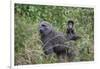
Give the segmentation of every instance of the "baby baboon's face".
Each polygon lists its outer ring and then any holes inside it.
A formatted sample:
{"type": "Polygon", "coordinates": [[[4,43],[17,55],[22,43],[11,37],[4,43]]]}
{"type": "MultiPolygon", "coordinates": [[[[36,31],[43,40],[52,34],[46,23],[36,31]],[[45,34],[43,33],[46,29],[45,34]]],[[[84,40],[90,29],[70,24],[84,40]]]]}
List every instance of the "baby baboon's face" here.
{"type": "Polygon", "coordinates": [[[47,35],[53,30],[51,25],[47,22],[46,21],[42,21],[41,23],[40,21],[39,30],[42,35],[47,35]]]}
{"type": "Polygon", "coordinates": [[[69,20],[68,23],[68,29],[72,29],[74,24],[75,23],[71,20],[69,20]]]}

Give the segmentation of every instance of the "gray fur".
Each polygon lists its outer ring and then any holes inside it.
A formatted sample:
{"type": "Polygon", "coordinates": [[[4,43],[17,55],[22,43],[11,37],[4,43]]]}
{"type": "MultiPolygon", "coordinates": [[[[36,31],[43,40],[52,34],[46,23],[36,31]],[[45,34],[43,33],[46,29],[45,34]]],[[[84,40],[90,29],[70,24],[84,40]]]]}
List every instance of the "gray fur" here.
{"type": "Polygon", "coordinates": [[[41,38],[41,40],[43,43],[43,50],[46,55],[48,55],[54,53],[57,55],[59,60],[64,61],[65,61],[65,60],[61,60],[63,59],[67,59],[66,60],[67,61],[71,61],[74,59],[71,57],[75,56],[74,47],[70,46],[71,45],[66,44],[67,40],[65,35],[61,32],[56,32],[51,24],[46,21],[41,21],[39,27],[40,34],[41,38]]]}

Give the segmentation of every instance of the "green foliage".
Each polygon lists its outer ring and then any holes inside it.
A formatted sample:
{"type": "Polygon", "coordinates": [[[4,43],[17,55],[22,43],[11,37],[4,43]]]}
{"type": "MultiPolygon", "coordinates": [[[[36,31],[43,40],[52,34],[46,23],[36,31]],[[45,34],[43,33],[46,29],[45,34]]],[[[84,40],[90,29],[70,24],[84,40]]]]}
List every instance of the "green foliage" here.
{"type": "Polygon", "coordinates": [[[56,58],[55,54],[49,56],[51,57],[45,55],[42,50],[42,42],[41,42],[38,30],[38,25],[40,20],[43,19],[47,20],[49,22],[54,26],[57,31],[65,32],[66,30],[66,24],[69,19],[72,19],[75,23],[75,29],[78,35],[81,36],[81,39],[77,41],[76,42],[77,47],[80,52],[78,57],[76,58],[81,58],[77,61],[90,61],[94,59],[93,41],[94,41],[94,9],[92,8],[74,7],[55,6],[51,6],[37,5],[19,4],[18,4],[15,4],[15,25],[14,23],[15,31],[15,65],[20,64],[33,64],[50,63],[56,63],[57,61],[57,56],[56,58]]]}

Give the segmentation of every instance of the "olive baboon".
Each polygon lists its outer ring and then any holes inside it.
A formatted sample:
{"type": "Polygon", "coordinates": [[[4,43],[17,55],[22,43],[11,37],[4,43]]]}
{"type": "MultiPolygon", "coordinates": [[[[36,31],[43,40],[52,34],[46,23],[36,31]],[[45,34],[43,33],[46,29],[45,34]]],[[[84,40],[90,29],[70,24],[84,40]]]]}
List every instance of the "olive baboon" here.
{"type": "Polygon", "coordinates": [[[66,58],[66,61],[72,61],[74,56],[75,56],[75,51],[74,47],[69,45],[65,42],[67,42],[67,40],[65,36],[62,32],[56,32],[53,27],[49,22],[45,21],[41,21],[39,25],[39,31],[41,36],[41,40],[43,43],[43,50],[46,55],[54,53],[57,55],[60,61],[64,62],[66,58]]]}
{"type": "Polygon", "coordinates": [[[76,40],[80,38],[80,37],[76,35],[74,28],[74,22],[71,20],[69,20],[67,26],[66,35],[67,33],[67,40],[76,40]]]}

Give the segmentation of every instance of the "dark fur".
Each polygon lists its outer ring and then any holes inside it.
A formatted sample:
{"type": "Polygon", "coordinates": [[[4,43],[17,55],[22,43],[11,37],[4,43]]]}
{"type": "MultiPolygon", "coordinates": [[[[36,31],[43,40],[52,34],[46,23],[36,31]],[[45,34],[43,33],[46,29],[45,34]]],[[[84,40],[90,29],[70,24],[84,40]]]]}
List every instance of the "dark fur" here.
{"type": "Polygon", "coordinates": [[[74,28],[74,22],[71,20],[69,20],[67,26],[66,35],[67,33],[67,39],[70,40],[74,40],[74,41],[80,38],[80,37],[76,35],[74,28]]]}

